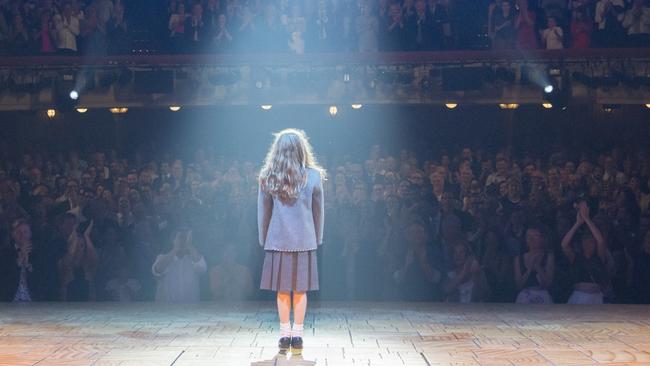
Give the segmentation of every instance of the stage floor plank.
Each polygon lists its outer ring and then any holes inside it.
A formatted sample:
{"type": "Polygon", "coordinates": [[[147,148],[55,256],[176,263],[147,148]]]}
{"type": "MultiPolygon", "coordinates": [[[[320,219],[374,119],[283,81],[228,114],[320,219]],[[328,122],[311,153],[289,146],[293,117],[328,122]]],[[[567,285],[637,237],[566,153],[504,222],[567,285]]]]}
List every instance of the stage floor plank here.
{"type": "Polygon", "coordinates": [[[650,365],[650,306],[626,305],[605,305],[599,306],[487,304],[459,305],[453,304],[375,303],[311,303],[305,326],[305,350],[302,357],[277,357],[278,326],[273,302],[249,302],[237,304],[204,303],[193,305],[166,305],[150,303],[121,304],[117,303],[76,303],[0,304],[0,366],[49,365],[83,366],[170,365],[178,366],[265,365],[391,365],[525,365],[650,365]]]}

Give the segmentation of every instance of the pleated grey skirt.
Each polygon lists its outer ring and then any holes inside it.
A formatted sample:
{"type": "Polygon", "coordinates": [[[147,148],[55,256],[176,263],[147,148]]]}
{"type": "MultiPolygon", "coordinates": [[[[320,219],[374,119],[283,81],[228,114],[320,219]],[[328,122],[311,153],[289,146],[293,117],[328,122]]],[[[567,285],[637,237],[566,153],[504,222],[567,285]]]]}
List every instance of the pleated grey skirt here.
{"type": "Polygon", "coordinates": [[[262,271],[260,289],[266,290],[287,292],[292,291],[304,292],[305,291],[314,291],[319,289],[316,249],[311,251],[290,252],[274,251],[266,251],[262,271]]]}

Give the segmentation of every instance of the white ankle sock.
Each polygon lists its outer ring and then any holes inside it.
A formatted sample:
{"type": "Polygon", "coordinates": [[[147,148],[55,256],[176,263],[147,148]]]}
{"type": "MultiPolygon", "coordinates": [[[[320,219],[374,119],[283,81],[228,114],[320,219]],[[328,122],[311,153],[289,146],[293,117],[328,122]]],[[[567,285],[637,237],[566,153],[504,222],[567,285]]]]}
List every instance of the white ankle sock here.
{"type": "Polygon", "coordinates": [[[290,337],[291,335],[291,324],[287,322],[288,323],[280,323],[280,337],[290,337]]]}
{"type": "Polygon", "coordinates": [[[291,333],[292,337],[300,337],[302,338],[304,334],[304,324],[295,324],[294,322],[292,331],[291,333]]]}

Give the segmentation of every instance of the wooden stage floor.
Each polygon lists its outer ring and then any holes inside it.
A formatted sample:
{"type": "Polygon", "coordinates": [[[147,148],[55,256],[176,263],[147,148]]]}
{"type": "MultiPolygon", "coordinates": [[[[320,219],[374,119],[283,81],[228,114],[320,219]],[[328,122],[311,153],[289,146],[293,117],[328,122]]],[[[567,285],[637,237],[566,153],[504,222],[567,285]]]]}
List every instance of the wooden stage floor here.
{"type": "Polygon", "coordinates": [[[546,306],[527,306],[511,304],[477,304],[471,305],[392,303],[311,303],[306,322],[305,350],[302,358],[288,356],[276,358],[278,327],[274,305],[271,301],[229,305],[209,303],[173,306],[150,303],[122,304],[110,303],[0,304],[0,365],[92,365],[96,366],[121,365],[211,365],[424,365],[650,365],[650,307],[619,305],[585,306],[558,305],[546,306]]]}

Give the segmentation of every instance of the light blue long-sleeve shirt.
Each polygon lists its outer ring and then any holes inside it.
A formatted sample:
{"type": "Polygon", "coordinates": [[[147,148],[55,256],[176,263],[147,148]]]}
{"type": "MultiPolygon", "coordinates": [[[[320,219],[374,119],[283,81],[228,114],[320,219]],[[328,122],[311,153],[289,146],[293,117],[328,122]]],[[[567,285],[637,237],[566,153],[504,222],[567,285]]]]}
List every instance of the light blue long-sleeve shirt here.
{"type": "Polygon", "coordinates": [[[317,246],[322,244],[324,219],[324,203],[322,179],[318,170],[308,167],[307,182],[295,202],[288,204],[283,203],[279,199],[263,191],[260,186],[258,193],[258,221],[259,243],[265,250],[290,252],[315,250],[317,246]]]}

